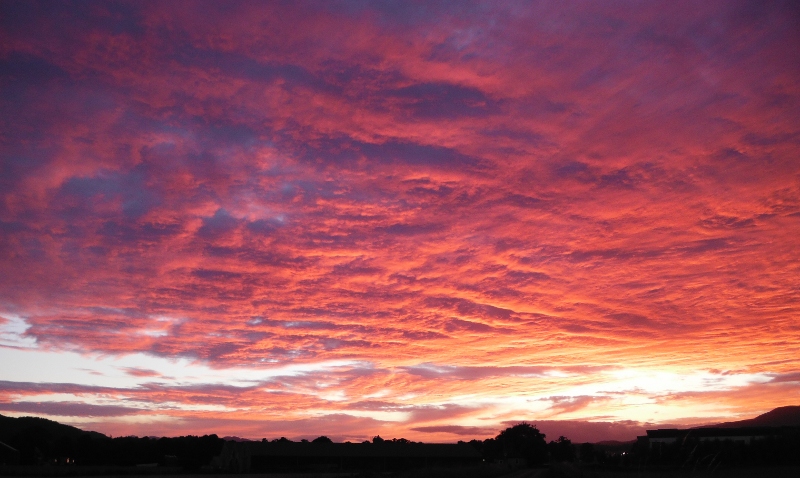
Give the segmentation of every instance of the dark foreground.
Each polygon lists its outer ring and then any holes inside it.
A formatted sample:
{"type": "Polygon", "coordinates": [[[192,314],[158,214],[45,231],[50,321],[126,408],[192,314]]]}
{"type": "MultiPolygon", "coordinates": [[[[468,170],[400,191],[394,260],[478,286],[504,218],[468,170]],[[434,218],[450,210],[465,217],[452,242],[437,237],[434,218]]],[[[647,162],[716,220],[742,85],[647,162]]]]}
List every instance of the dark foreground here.
{"type": "Polygon", "coordinates": [[[692,478],[696,477],[735,478],[763,477],[768,478],[800,478],[800,466],[766,467],[747,467],[735,469],[695,470],[604,470],[565,463],[546,467],[513,470],[493,465],[457,468],[431,468],[397,472],[315,473],[257,473],[247,474],[205,473],[189,474],[161,468],[139,469],[128,467],[0,467],[0,476],[40,477],[71,477],[178,478],[692,478]]]}
{"type": "Polygon", "coordinates": [[[800,478],[800,466],[773,466],[730,468],[719,468],[711,470],[674,469],[666,470],[637,470],[633,469],[617,470],[605,470],[579,467],[571,464],[555,465],[540,475],[531,475],[531,478],[538,476],[545,478],[679,478],[709,477],[720,478],[748,478],[752,477],[761,478],[800,478]]]}

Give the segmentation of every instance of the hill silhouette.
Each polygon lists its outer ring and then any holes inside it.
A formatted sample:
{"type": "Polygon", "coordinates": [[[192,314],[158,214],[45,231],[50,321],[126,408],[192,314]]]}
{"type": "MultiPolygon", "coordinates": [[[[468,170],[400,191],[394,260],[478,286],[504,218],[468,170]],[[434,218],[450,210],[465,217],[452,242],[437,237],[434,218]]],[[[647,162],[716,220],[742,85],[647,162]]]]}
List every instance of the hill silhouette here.
{"type": "Polygon", "coordinates": [[[78,428],[47,419],[36,417],[27,417],[13,418],[0,415],[0,441],[7,443],[14,437],[21,434],[27,435],[34,431],[38,430],[48,435],[51,439],[60,440],[64,438],[73,439],[87,435],[97,439],[108,438],[106,435],[92,431],[85,431],[78,428]]]}
{"type": "Polygon", "coordinates": [[[754,418],[738,421],[721,423],[713,426],[720,428],[757,427],[770,427],[793,426],[800,426],[800,406],[785,406],[776,408],[754,418]]]}
{"type": "Polygon", "coordinates": [[[130,466],[141,464],[159,464],[179,466],[189,470],[195,470],[209,463],[212,458],[220,453],[225,441],[214,435],[164,438],[138,437],[132,436],[112,438],[100,433],[83,430],[46,419],[34,417],[11,418],[0,415],[0,441],[19,452],[19,464],[26,465],[61,464],[130,466]]]}

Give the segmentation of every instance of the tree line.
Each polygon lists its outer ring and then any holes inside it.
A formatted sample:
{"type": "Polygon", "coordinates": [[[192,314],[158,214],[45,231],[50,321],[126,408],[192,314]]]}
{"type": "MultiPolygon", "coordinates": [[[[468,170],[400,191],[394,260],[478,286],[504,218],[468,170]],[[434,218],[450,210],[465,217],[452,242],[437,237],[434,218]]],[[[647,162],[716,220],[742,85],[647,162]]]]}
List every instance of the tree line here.
{"type": "MultiPolygon", "coordinates": [[[[512,462],[520,466],[538,466],[548,463],[579,461],[583,465],[607,468],[666,468],[699,470],[746,466],[781,465],[800,465],[800,428],[792,428],[778,436],[745,441],[684,439],[671,443],[657,443],[650,445],[645,439],[635,442],[625,451],[610,452],[597,445],[587,443],[576,445],[563,436],[548,442],[536,426],[524,422],[502,430],[495,438],[462,442],[475,448],[487,463],[512,462]]],[[[210,463],[222,450],[226,440],[214,435],[161,438],[128,436],[112,438],[95,432],[87,432],[48,420],[29,417],[14,419],[0,416],[0,441],[19,451],[18,463],[24,465],[60,464],[122,466],[153,464],[196,470],[210,463]]],[[[385,446],[400,446],[416,443],[403,438],[384,439],[376,435],[370,443],[385,446]]],[[[312,440],[300,440],[309,446],[332,443],[331,439],[324,435],[312,440]]],[[[282,437],[271,442],[289,442],[288,438],[282,437]]]]}

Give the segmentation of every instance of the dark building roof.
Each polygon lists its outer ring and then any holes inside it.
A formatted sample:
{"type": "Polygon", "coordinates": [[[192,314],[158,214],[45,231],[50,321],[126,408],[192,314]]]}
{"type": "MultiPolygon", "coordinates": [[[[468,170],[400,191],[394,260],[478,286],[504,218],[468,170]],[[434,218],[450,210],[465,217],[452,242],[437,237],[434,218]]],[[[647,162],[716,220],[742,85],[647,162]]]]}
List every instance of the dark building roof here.
{"type": "Polygon", "coordinates": [[[480,459],[481,455],[476,449],[467,444],[432,444],[410,443],[403,444],[328,443],[323,444],[290,442],[286,443],[262,442],[244,442],[240,444],[248,447],[251,456],[300,457],[341,457],[364,458],[440,458],[463,459],[480,459]]]}

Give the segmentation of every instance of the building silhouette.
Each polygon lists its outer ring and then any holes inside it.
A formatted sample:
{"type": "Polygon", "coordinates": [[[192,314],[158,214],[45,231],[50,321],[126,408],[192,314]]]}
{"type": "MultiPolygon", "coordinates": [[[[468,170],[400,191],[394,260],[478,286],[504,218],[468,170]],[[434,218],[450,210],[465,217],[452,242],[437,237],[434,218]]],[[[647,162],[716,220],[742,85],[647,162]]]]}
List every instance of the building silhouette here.
{"type": "Polygon", "coordinates": [[[762,440],[768,438],[779,438],[789,434],[796,434],[800,428],[796,427],[739,427],[733,428],[711,427],[688,429],[665,429],[647,430],[647,439],[651,447],[694,439],[700,441],[723,441],[728,440],[749,444],[754,440],[762,440]]]}

